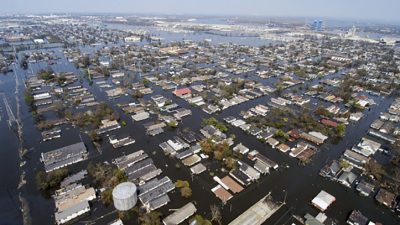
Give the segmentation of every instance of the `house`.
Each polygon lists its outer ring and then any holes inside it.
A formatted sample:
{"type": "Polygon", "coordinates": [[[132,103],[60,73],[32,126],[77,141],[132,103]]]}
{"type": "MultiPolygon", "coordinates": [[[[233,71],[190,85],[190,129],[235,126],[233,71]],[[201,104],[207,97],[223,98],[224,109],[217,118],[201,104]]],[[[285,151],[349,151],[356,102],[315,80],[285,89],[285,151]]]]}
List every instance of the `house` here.
{"type": "Polygon", "coordinates": [[[123,95],[125,93],[124,89],[123,89],[119,87],[112,89],[106,91],[106,93],[108,97],[113,98],[123,95]]]}
{"type": "Polygon", "coordinates": [[[188,99],[188,102],[192,104],[194,104],[198,106],[201,106],[205,104],[205,103],[202,96],[198,96],[188,99]]]}
{"type": "Polygon", "coordinates": [[[56,222],[58,225],[66,223],[76,218],[89,212],[90,211],[90,207],[88,202],[87,201],[83,201],[83,202],[76,204],[67,209],[64,210],[60,212],[56,212],[55,214],[55,218],[56,222]]]}
{"type": "Polygon", "coordinates": [[[243,130],[244,131],[248,131],[250,129],[251,125],[249,124],[244,124],[239,127],[239,128],[243,130]]]}
{"type": "Polygon", "coordinates": [[[262,131],[260,128],[253,126],[252,125],[248,131],[251,135],[255,136],[259,135],[262,131]]]}
{"type": "Polygon", "coordinates": [[[305,224],[308,225],[324,225],[324,223],[319,220],[315,217],[314,217],[311,215],[307,213],[304,217],[305,219],[305,224]]]}
{"type": "Polygon", "coordinates": [[[246,122],[240,119],[233,121],[231,124],[236,127],[239,127],[246,124],[246,122]]]}
{"type": "Polygon", "coordinates": [[[272,98],[270,99],[272,103],[273,103],[280,106],[285,106],[292,103],[291,102],[291,101],[285,99],[280,97],[276,98],[272,98]]]}
{"type": "Polygon", "coordinates": [[[232,116],[229,116],[225,118],[224,117],[224,121],[230,124],[234,122],[236,119],[236,118],[232,116]]]}
{"type": "Polygon", "coordinates": [[[393,132],[395,128],[393,123],[391,122],[385,122],[381,127],[379,130],[381,132],[385,134],[389,134],[393,133],[393,132]]]}
{"type": "Polygon", "coordinates": [[[190,168],[190,169],[193,174],[200,174],[208,169],[201,163],[199,163],[195,165],[190,168]]]}
{"type": "Polygon", "coordinates": [[[320,140],[322,140],[322,142],[323,142],[328,139],[328,137],[319,132],[313,131],[311,131],[307,134],[311,135],[320,140]]]}
{"type": "Polygon", "coordinates": [[[150,114],[149,113],[144,111],[139,111],[141,112],[138,112],[134,115],[131,116],[134,121],[141,121],[149,118],[150,116],[150,114]]]}
{"type": "Polygon", "coordinates": [[[334,127],[335,129],[338,125],[339,124],[335,122],[328,119],[323,118],[323,119],[320,120],[321,123],[327,126],[334,127]]]}
{"type": "Polygon", "coordinates": [[[251,178],[240,170],[238,169],[234,169],[233,171],[229,172],[229,175],[237,181],[242,185],[244,186],[248,186],[251,182],[252,181],[251,178]]]}
{"type": "Polygon", "coordinates": [[[385,122],[379,119],[376,120],[372,123],[370,127],[374,129],[375,129],[379,130],[383,125],[384,123],[385,122]]]}
{"type": "Polygon", "coordinates": [[[335,178],[341,170],[341,167],[338,161],[337,160],[333,160],[331,164],[328,164],[324,166],[321,170],[319,174],[323,177],[331,178],[335,178]]]}
{"type": "Polygon", "coordinates": [[[174,94],[178,97],[187,97],[191,95],[191,89],[187,88],[182,88],[180,89],[175,89],[177,90],[173,91],[173,95],[174,94]]]}
{"type": "Polygon", "coordinates": [[[101,124],[98,130],[97,131],[98,134],[106,133],[107,132],[121,128],[121,127],[118,122],[119,121],[113,120],[103,119],[105,120],[101,120],[101,124]]]}
{"type": "Polygon", "coordinates": [[[258,180],[260,177],[260,173],[252,167],[245,163],[240,161],[238,161],[239,166],[239,170],[243,172],[245,174],[253,181],[258,180]]]}
{"type": "Polygon", "coordinates": [[[174,117],[179,120],[180,120],[184,117],[192,114],[192,111],[189,109],[187,109],[181,108],[176,110],[175,109],[176,113],[174,113],[174,117]]]}
{"type": "Polygon", "coordinates": [[[232,179],[230,176],[225,176],[225,177],[221,179],[221,182],[226,186],[234,193],[238,193],[242,191],[243,189],[243,187],[232,179]]]}
{"type": "Polygon", "coordinates": [[[125,76],[125,73],[123,72],[115,72],[111,74],[111,77],[114,78],[120,78],[125,76]]]}
{"type": "Polygon", "coordinates": [[[363,155],[360,154],[356,152],[350,150],[346,150],[343,155],[344,156],[343,159],[347,161],[347,162],[353,166],[358,168],[361,169],[365,166],[363,165],[369,161],[369,159],[363,155]]]}
{"type": "Polygon", "coordinates": [[[249,148],[248,148],[241,143],[237,144],[234,148],[233,146],[233,151],[237,152],[243,155],[249,152],[249,148]]]}
{"type": "Polygon", "coordinates": [[[218,185],[211,190],[216,196],[217,197],[223,202],[225,203],[234,196],[231,195],[233,194],[231,194],[220,185],[218,185]]]}
{"type": "Polygon", "coordinates": [[[201,161],[201,157],[196,154],[194,154],[182,160],[182,163],[186,166],[190,166],[188,167],[192,166],[201,161]]]}
{"type": "Polygon", "coordinates": [[[332,105],[327,108],[326,109],[327,111],[331,113],[336,115],[337,114],[339,113],[340,109],[341,108],[335,105],[332,105]]]}
{"type": "Polygon", "coordinates": [[[357,177],[358,176],[353,173],[348,171],[344,171],[339,177],[337,181],[343,185],[350,188],[353,183],[357,177]]]}
{"type": "Polygon", "coordinates": [[[312,135],[309,133],[308,133],[303,132],[299,134],[299,137],[303,139],[313,143],[317,145],[320,145],[324,143],[324,140],[321,139],[313,135],[312,135]]]}
{"type": "Polygon", "coordinates": [[[94,188],[87,188],[80,184],[72,183],[56,191],[55,195],[53,196],[55,203],[56,208],[55,217],[57,224],[63,224],[68,222],[90,211],[90,207],[88,202],[96,198],[96,194],[94,188]]]}
{"type": "Polygon", "coordinates": [[[396,142],[396,138],[388,134],[383,133],[379,131],[372,129],[371,128],[368,132],[369,135],[370,133],[370,135],[381,139],[391,143],[392,144],[394,144],[396,142]]]}
{"type": "Polygon", "coordinates": [[[381,188],[376,195],[375,198],[379,203],[384,205],[390,208],[392,208],[393,207],[395,202],[396,196],[394,193],[392,193],[385,189],[381,188]]]}
{"type": "Polygon", "coordinates": [[[222,139],[226,138],[226,135],[212,125],[207,125],[200,130],[200,131],[203,136],[207,138],[213,137],[217,136],[216,137],[224,138],[222,139]]]}
{"type": "Polygon", "coordinates": [[[301,153],[307,149],[309,147],[308,144],[307,144],[303,142],[298,142],[300,143],[297,143],[296,147],[291,149],[291,153],[289,155],[292,157],[296,157],[301,153]]]}
{"type": "Polygon", "coordinates": [[[259,153],[255,156],[256,162],[254,168],[258,170],[260,173],[264,174],[269,173],[271,168],[276,170],[278,168],[278,164],[265,156],[259,153]]]}
{"type": "Polygon", "coordinates": [[[373,185],[369,183],[364,180],[363,180],[356,186],[356,190],[362,195],[365,196],[369,196],[373,193],[375,188],[374,185],[373,185]]]}
{"type": "Polygon", "coordinates": [[[257,138],[261,140],[268,140],[266,139],[270,138],[274,136],[274,133],[270,131],[265,131],[261,132],[261,133],[257,135],[257,138]]]}
{"type": "Polygon", "coordinates": [[[319,194],[311,201],[312,205],[314,206],[318,209],[323,212],[324,211],[335,201],[336,201],[336,198],[323,190],[321,190],[319,194]]]}
{"type": "Polygon", "coordinates": [[[267,139],[266,142],[268,144],[273,148],[275,148],[279,143],[279,141],[274,138],[271,137],[267,139]]]}
{"type": "Polygon", "coordinates": [[[352,150],[361,154],[367,157],[376,153],[381,146],[381,144],[377,142],[371,140],[367,138],[363,137],[361,141],[357,146],[359,148],[354,148],[353,146],[352,150]]]}
{"type": "Polygon", "coordinates": [[[361,212],[357,210],[353,210],[349,216],[346,222],[350,225],[367,225],[368,221],[368,218],[364,216],[361,212]]]}
{"type": "Polygon", "coordinates": [[[290,150],[290,147],[287,145],[283,143],[282,143],[278,145],[277,148],[279,150],[285,153],[286,152],[290,150]]]}
{"type": "Polygon", "coordinates": [[[190,202],[191,203],[189,203],[178,209],[170,215],[163,219],[163,224],[166,225],[176,225],[181,223],[188,218],[194,214],[197,210],[194,204],[190,202]]]}
{"type": "Polygon", "coordinates": [[[45,153],[41,153],[41,160],[44,164],[46,172],[49,172],[84,160],[87,158],[87,151],[86,147],[83,142],[81,142],[74,144],[70,145],[54,150],[45,153]]]}
{"type": "Polygon", "coordinates": [[[352,121],[356,122],[360,120],[363,116],[363,113],[361,112],[357,112],[355,113],[351,113],[349,119],[352,121]]]}

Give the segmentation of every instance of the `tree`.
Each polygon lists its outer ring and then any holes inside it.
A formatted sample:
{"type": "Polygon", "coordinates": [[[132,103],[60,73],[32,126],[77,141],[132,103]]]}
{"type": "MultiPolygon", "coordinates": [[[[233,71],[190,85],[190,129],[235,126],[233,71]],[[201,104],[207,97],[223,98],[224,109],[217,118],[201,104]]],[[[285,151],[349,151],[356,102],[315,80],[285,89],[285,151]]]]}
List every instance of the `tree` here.
{"type": "Polygon", "coordinates": [[[188,181],[184,180],[177,180],[177,182],[175,182],[175,187],[178,188],[189,187],[190,185],[188,181]]]}
{"type": "Polygon", "coordinates": [[[330,112],[328,110],[321,106],[319,106],[315,111],[314,113],[317,115],[321,116],[328,117],[330,116],[330,112]]]}
{"type": "Polygon", "coordinates": [[[95,131],[90,131],[89,136],[93,142],[100,143],[102,141],[102,137],[95,131]]]}
{"type": "Polygon", "coordinates": [[[237,166],[236,160],[232,157],[228,157],[224,160],[224,164],[225,166],[228,170],[232,170],[236,168],[237,166]]]}
{"type": "Polygon", "coordinates": [[[278,130],[277,132],[276,130],[275,136],[279,138],[284,137],[285,136],[285,132],[281,131],[283,130],[278,130]]]}
{"type": "Polygon", "coordinates": [[[37,172],[37,173],[35,177],[37,188],[40,190],[46,190],[48,188],[47,177],[45,172],[44,171],[41,171],[37,172]]]}
{"type": "Polygon", "coordinates": [[[161,213],[156,211],[152,211],[152,212],[147,213],[139,216],[139,221],[141,225],[162,225],[160,217],[163,215],[161,213]]]}
{"type": "Polygon", "coordinates": [[[62,168],[50,172],[46,174],[44,171],[38,171],[35,177],[36,184],[39,190],[46,191],[53,189],[57,189],[60,185],[61,181],[66,177],[67,177],[69,173],[68,169],[64,168],[62,168]]]}
{"type": "Polygon", "coordinates": [[[339,136],[342,137],[345,135],[346,130],[346,126],[344,124],[340,124],[338,125],[337,125],[336,129],[339,136]]]}
{"type": "Polygon", "coordinates": [[[223,123],[219,122],[216,118],[212,117],[209,117],[211,118],[205,119],[202,120],[202,124],[203,126],[210,125],[214,126],[216,128],[222,132],[224,132],[224,133],[228,131],[228,129],[223,123]]]}
{"type": "Polygon", "coordinates": [[[372,174],[377,180],[381,180],[382,178],[386,173],[381,164],[380,164],[374,160],[370,160],[369,162],[365,164],[365,166],[366,170],[372,174]]]}
{"type": "Polygon", "coordinates": [[[205,219],[200,215],[196,215],[191,219],[191,223],[193,223],[193,221],[197,221],[196,222],[195,224],[198,225],[212,225],[211,221],[205,219]]]}
{"type": "Polygon", "coordinates": [[[207,154],[211,154],[213,152],[214,144],[210,138],[203,140],[200,142],[200,144],[202,151],[203,151],[207,154]]]}
{"type": "Polygon", "coordinates": [[[171,121],[167,123],[168,126],[172,128],[176,128],[178,125],[179,124],[175,121],[171,121]]]}
{"type": "Polygon", "coordinates": [[[48,70],[43,70],[39,71],[38,75],[37,75],[39,79],[42,79],[46,81],[51,81],[55,79],[54,71],[50,68],[46,69],[48,70]]]}
{"type": "Polygon", "coordinates": [[[133,97],[138,98],[143,98],[144,94],[138,90],[137,90],[133,93],[133,97]]]}
{"type": "Polygon", "coordinates": [[[111,188],[107,188],[106,190],[101,193],[101,199],[103,204],[107,206],[111,204],[113,201],[112,193],[112,189],[111,188]]]}
{"type": "Polygon", "coordinates": [[[188,198],[192,196],[192,190],[191,190],[189,182],[185,180],[177,180],[176,184],[175,182],[175,187],[178,188],[180,188],[181,196],[185,198],[188,198]]]}
{"type": "Polygon", "coordinates": [[[340,160],[339,164],[340,164],[341,167],[345,169],[349,167],[351,165],[345,160],[340,160]]]}
{"type": "Polygon", "coordinates": [[[368,72],[364,69],[358,69],[357,71],[357,75],[361,77],[364,77],[368,75],[368,72]]]}
{"type": "Polygon", "coordinates": [[[181,196],[185,198],[190,198],[192,195],[192,189],[189,187],[185,187],[181,188],[181,196]]]}

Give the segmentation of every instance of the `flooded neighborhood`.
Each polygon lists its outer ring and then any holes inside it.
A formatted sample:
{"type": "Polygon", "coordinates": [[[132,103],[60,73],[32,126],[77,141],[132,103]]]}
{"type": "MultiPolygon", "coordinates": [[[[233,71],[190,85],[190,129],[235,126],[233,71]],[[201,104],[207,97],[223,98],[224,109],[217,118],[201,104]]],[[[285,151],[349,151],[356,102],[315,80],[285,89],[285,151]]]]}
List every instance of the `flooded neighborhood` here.
{"type": "Polygon", "coordinates": [[[166,224],[238,224],[327,224],[400,224],[400,27],[388,25],[385,30],[366,25],[328,24],[322,26],[323,21],[295,22],[281,18],[273,19],[201,16],[145,16],[86,14],[43,14],[39,15],[0,16],[0,158],[1,178],[0,224],[166,224]]]}

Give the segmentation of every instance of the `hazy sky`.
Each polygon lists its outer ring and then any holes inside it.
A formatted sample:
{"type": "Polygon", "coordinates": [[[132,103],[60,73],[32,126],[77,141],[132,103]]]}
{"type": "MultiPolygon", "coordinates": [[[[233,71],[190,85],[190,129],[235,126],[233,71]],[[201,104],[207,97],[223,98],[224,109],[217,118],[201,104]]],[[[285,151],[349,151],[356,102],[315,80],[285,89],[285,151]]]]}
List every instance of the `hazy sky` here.
{"type": "Polygon", "coordinates": [[[143,0],[139,1],[135,0],[0,0],[0,13],[45,13],[52,12],[56,13],[63,12],[98,12],[105,13],[109,12],[132,13],[176,14],[209,14],[252,15],[275,16],[297,16],[342,18],[380,20],[385,21],[400,22],[400,0],[143,0]]]}

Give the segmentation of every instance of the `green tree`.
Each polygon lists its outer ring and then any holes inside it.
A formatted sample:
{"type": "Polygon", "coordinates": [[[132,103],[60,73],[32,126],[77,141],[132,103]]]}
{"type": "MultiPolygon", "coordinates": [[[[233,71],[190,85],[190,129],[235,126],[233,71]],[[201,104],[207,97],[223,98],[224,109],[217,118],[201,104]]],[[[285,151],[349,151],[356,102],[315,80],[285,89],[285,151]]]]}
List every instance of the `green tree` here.
{"type": "Polygon", "coordinates": [[[104,205],[108,206],[112,204],[113,203],[112,190],[111,188],[107,188],[106,190],[102,192],[100,196],[101,196],[101,200],[104,205]]]}
{"type": "Polygon", "coordinates": [[[35,179],[36,183],[38,189],[44,191],[48,191],[52,189],[56,189],[59,188],[61,182],[64,178],[68,176],[69,172],[67,168],[62,168],[50,172],[46,174],[44,171],[40,171],[36,173],[35,179]]]}
{"type": "Polygon", "coordinates": [[[180,189],[181,193],[181,196],[185,198],[190,198],[192,195],[192,189],[189,187],[184,187],[180,189]]]}
{"type": "Polygon", "coordinates": [[[345,135],[346,130],[346,126],[343,124],[339,124],[338,126],[337,124],[336,130],[339,136],[342,137],[345,135]]]}
{"type": "Polygon", "coordinates": [[[175,187],[178,188],[189,187],[190,185],[188,181],[184,180],[177,180],[175,183],[175,187]]]}
{"type": "Polygon", "coordinates": [[[200,215],[195,215],[191,220],[191,224],[194,220],[195,221],[197,222],[194,224],[199,225],[212,225],[211,221],[205,219],[200,215]]]}

